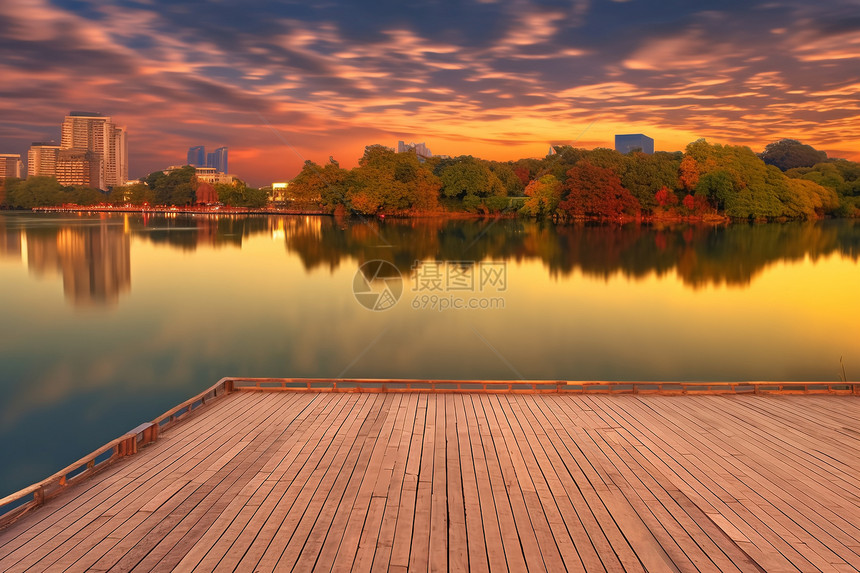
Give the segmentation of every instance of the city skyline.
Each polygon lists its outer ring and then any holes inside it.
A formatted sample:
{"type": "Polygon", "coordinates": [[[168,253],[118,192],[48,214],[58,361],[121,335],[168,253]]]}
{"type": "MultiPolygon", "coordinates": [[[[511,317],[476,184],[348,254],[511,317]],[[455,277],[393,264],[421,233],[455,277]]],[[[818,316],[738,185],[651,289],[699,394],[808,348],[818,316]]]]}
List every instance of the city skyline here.
{"type": "Polygon", "coordinates": [[[430,4],[401,7],[348,3],[319,7],[252,2],[251,9],[212,4],[206,11],[157,0],[147,4],[11,0],[0,7],[0,15],[9,25],[0,32],[0,43],[17,57],[0,59],[7,85],[0,106],[0,152],[25,154],[30,142],[57,138],[55,116],[70,109],[94,109],[122,119],[134,135],[130,177],[134,179],[176,162],[174,157],[201,141],[227,141],[232,149],[232,170],[256,185],[294,177],[305,159],[323,162],[332,156],[345,166],[354,166],[367,144],[419,140],[441,153],[502,160],[544,156],[548,143],[612,148],[614,134],[647,133],[658,142],[658,150],[675,151],[702,136],[713,142],[747,145],[760,152],[767,143],[783,138],[796,138],[836,157],[860,160],[860,109],[855,105],[860,89],[856,60],[860,51],[860,29],[852,2],[835,0],[808,5],[799,1],[652,5],[639,1],[599,3],[460,3],[453,7],[430,4]]]}

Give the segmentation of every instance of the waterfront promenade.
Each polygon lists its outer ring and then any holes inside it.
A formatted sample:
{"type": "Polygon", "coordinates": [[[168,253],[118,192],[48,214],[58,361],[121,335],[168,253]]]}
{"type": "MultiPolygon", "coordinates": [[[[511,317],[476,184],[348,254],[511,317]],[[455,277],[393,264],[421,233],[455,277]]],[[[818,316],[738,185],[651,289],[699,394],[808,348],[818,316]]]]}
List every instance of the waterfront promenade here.
{"type": "Polygon", "coordinates": [[[465,387],[421,393],[393,383],[386,392],[264,390],[229,384],[195,399],[112,446],[115,460],[71,485],[43,484],[42,491],[55,492],[29,510],[0,531],[0,571],[190,571],[424,570],[525,571],[857,571],[860,567],[860,398],[856,395],[727,394],[677,395],[553,391],[552,386],[465,387]]]}

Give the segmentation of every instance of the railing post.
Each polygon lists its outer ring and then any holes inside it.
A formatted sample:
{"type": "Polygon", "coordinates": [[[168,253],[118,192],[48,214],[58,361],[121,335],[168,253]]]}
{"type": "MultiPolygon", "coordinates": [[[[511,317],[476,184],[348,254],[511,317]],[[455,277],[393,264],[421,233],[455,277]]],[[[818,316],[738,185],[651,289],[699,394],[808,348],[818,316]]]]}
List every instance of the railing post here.
{"type": "Polygon", "coordinates": [[[224,381],[224,389],[225,393],[230,393],[234,391],[235,387],[234,380],[232,379],[228,379],[224,381]]]}
{"type": "Polygon", "coordinates": [[[158,439],[158,432],[159,428],[157,423],[151,423],[148,427],[144,428],[141,432],[142,439],[141,440],[141,445],[143,445],[154,442],[158,439]]]}

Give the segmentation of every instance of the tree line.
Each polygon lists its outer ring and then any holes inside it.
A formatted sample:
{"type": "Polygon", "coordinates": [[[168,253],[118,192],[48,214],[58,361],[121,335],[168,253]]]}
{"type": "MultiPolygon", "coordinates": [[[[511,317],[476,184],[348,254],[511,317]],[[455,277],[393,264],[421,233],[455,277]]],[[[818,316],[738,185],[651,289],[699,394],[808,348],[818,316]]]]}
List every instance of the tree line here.
{"type": "MultiPolygon", "coordinates": [[[[69,204],[88,206],[102,204],[142,206],[146,205],[189,206],[197,203],[197,190],[200,184],[196,179],[194,166],[186,166],[169,172],[157,171],[130,185],[114,188],[109,192],[82,186],[63,186],[53,177],[38,176],[19,179],[10,178],[0,182],[0,207],[19,209],[69,204]]],[[[255,208],[264,207],[268,200],[266,191],[248,186],[239,179],[232,184],[214,184],[220,203],[230,206],[255,208]]]]}
{"type": "Polygon", "coordinates": [[[411,215],[455,211],[478,213],[515,212],[525,216],[558,220],[663,218],[716,216],[737,219],[813,219],[828,215],[848,217],[860,216],[860,164],[843,160],[828,160],[825,154],[794,140],[782,140],[768,146],[760,155],[743,146],[711,144],[702,138],[688,145],[684,152],[644,154],[637,152],[622,154],[609,148],[585,149],[557,145],[548,157],[507,162],[488,161],[469,156],[420,160],[414,153],[397,153],[381,145],[368,146],[356,169],[344,169],[333,159],[323,166],[308,160],[290,186],[290,197],[299,205],[313,206],[335,213],[411,215]]]}

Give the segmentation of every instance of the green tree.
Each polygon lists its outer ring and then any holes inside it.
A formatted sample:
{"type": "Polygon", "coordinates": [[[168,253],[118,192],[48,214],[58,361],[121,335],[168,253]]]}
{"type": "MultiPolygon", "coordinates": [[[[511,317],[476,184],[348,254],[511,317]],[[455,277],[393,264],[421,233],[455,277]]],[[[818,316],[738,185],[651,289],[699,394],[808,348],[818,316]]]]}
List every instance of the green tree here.
{"type": "Polygon", "coordinates": [[[525,185],[520,179],[514,170],[513,164],[509,162],[504,163],[492,161],[489,165],[490,170],[497,176],[504,186],[507,197],[520,197],[524,195],[525,185]]]}
{"type": "Polygon", "coordinates": [[[621,178],[622,184],[639,202],[644,211],[649,212],[659,205],[655,195],[659,190],[664,188],[672,190],[680,187],[678,176],[681,160],[674,154],[659,152],[652,155],[634,152],[629,155],[621,178]]]}
{"type": "Polygon", "coordinates": [[[63,192],[63,188],[54,177],[34,176],[24,180],[8,179],[6,185],[6,196],[5,201],[7,206],[13,208],[29,208],[58,205],[62,204],[67,197],[63,192]]]}
{"type": "Polygon", "coordinates": [[[111,192],[111,197],[115,197],[120,198],[119,203],[129,203],[133,205],[140,206],[145,204],[152,205],[156,203],[155,192],[146,184],[141,182],[124,187],[117,187],[111,192]]]}
{"type": "Polygon", "coordinates": [[[720,170],[708,173],[700,177],[695,189],[695,195],[707,199],[713,208],[719,210],[724,210],[727,202],[735,191],[732,178],[729,172],[725,170],[720,170]]]}
{"type": "Polygon", "coordinates": [[[773,165],[784,171],[794,168],[807,167],[811,167],[826,160],[827,156],[825,152],[817,150],[810,146],[793,139],[781,139],[781,140],[768,144],[760,155],[761,159],[768,165],[773,165]]]}
{"type": "Polygon", "coordinates": [[[471,211],[483,210],[488,211],[500,210],[509,202],[505,199],[507,194],[505,185],[493,171],[489,168],[488,163],[470,156],[461,156],[453,159],[441,161],[436,168],[436,172],[441,182],[441,190],[444,197],[461,201],[462,206],[471,211]]]}
{"type": "Polygon", "coordinates": [[[74,186],[64,191],[66,197],[64,202],[70,203],[83,206],[89,206],[101,204],[107,202],[108,198],[107,194],[97,189],[81,186],[74,186]]]}
{"type": "Polygon", "coordinates": [[[152,172],[144,179],[147,186],[152,190],[154,203],[164,205],[189,205],[194,203],[196,186],[196,169],[192,166],[184,166],[184,167],[165,173],[161,171],[152,172]]]}

